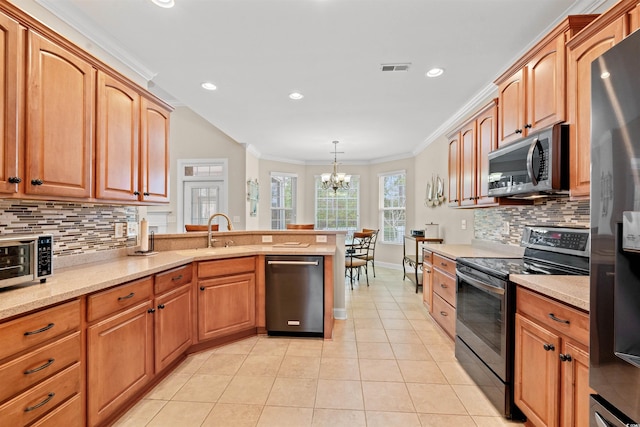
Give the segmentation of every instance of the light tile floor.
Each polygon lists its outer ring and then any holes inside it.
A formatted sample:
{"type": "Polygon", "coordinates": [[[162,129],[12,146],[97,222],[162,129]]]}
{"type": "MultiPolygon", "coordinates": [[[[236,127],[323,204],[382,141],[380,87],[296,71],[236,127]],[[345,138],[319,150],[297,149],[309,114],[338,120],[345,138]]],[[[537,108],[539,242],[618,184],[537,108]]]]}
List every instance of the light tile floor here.
{"type": "Polygon", "coordinates": [[[328,426],[332,427],[447,426],[465,427],[522,426],[503,419],[461,368],[455,359],[453,344],[433,322],[422,304],[422,292],[417,294],[411,282],[402,280],[400,271],[378,267],[375,280],[371,274],[369,288],[364,282],[346,290],[348,320],[336,320],[332,341],[311,338],[253,337],[212,350],[192,355],[117,422],[116,426],[150,427],[241,426],[279,427],[328,426]]]}

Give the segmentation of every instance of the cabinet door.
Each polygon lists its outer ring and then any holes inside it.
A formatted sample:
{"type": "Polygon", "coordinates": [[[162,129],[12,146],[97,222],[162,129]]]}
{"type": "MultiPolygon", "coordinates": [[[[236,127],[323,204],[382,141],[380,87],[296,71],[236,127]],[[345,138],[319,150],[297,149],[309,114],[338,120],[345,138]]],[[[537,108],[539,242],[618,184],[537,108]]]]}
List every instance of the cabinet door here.
{"type": "Polygon", "coordinates": [[[572,198],[588,197],[590,192],[590,149],[591,113],[590,107],[591,99],[591,62],[623,39],[624,16],[617,19],[581,44],[569,50],[568,71],[569,117],[571,125],[570,130],[570,194],[572,198]]]}
{"type": "Polygon", "coordinates": [[[460,189],[459,182],[460,170],[459,147],[459,134],[457,134],[449,140],[448,155],[448,205],[454,207],[459,206],[460,202],[460,189]]]}
{"type": "Polygon", "coordinates": [[[140,96],[136,91],[121,82],[102,72],[98,72],[97,95],[96,173],[96,198],[135,201],[139,200],[139,142],[140,96]]]}
{"type": "Polygon", "coordinates": [[[551,125],[565,120],[566,105],[565,74],[565,55],[564,34],[563,33],[534,56],[527,65],[526,74],[526,100],[527,104],[526,117],[524,125],[525,133],[541,130],[551,125]]]}
{"type": "Polygon", "coordinates": [[[0,58],[3,58],[0,62],[0,193],[16,193],[18,189],[17,180],[21,178],[18,172],[18,147],[19,141],[18,118],[18,101],[23,95],[20,85],[23,81],[18,77],[22,75],[21,69],[24,65],[20,54],[24,52],[22,45],[21,29],[18,23],[0,12],[0,58]]]}
{"type": "Polygon", "coordinates": [[[149,312],[152,308],[151,301],[146,301],[87,328],[87,379],[88,419],[89,425],[98,425],[129,401],[153,376],[153,314],[149,312]]]}
{"type": "Polygon", "coordinates": [[[169,170],[169,111],[157,104],[143,97],[141,101],[142,118],[141,123],[141,146],[140,183],[142,194],[140,200],[150,202],[169,202],[169,184],[168,180],[169,170]]]}
{"type": "Polygon", "coordinates": [[[475,154],[476,132],[476,122],[472,121],[460,131],[460,206],[467,206],[475,204],[476,190],[476,158],[475,154]]]}
{"type": "Polygon", "coordinates": [[[489,178],[489,167],[488,154],[497,148],[497,118],[498,108],[494,102],[491,107],[482,113],[476,121],[477,125],[476,161],[477,167],[477,185],[476,204],[481,205],[495,203],[495,198],[488,196],[489,178]]]}
{"type": "Polygon", "coordinates": [[[640,28],[640,4],[639,4],[629,12],[629,34],[635,31],[640,28]]]}
{"type": "Polygon", "coordinates": [[[526,76],[523,68],[515,73],[498,87],[500,110],[499,108],[500,119],[498,120],[499,126],[498,144],[500,147],[522,137],[524,131],[523,127],[525,115],[524,113],[525,105],[525,80],[526,76]]]}
{"type": "Polygon", "coordinates": [[[558,401],[559,397],[560,371],[558,354],[560,350],[560,338],[546,329],[516,313],[515,336],[515,403],[523,412],[533,425],[554,427],[559,425],[558,401]]]}
{"type": "Polygon", "coordinates": [[[198,337],[201,341],[226,335],[241,330],[255,326],[255,274],[242,274],[238,275],[199,281],[198,300],[198,337]]]}
{"type": "Polygon", "coordinates": [[[430,313],[434,312],[433,311],[432,297],[432,264],[425,262],[423,265],[423,303],[430,313]]]}
{"type": "Polygon", "coordinates": [[[566,427],[581,426],[585,426],[589,425],[589,395],[593,392],[589,385],[589,354],[578,346],[569,341],[564,341],[562,352],[564,356],[561,364],[562,374],[562,405],[561,410],[562,426],[566,427]]]}
{"type": "Polygon", "coordinates": [[[155,367],[156,373],[161,371],[168,365],[185,352],[192,342],[192,287],[190,283],[156,298],[155,333],[155,367]]]}
{"type": "Polygon", "coordinates": [[[26,167],[24,190],[26,194],[83,198],[91,197],[91,188],[95,71],[90,64],[63,48],[35,33],[29,32],[29,52],[27,104],[26,167]]]}

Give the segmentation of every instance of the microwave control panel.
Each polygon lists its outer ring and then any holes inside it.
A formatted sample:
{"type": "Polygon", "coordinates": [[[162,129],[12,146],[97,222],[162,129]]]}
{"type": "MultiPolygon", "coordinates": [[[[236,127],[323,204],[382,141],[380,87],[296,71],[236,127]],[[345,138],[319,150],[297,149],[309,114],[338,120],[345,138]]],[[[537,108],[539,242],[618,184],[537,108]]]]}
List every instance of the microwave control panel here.
{"type": "Polygon", "coordinates": [[[49,235],[38,237],[37,246],[37,276],[40,277],[42,282],[46,280],[46,277],[52,275],[53,265],[53,238],[49,235]]]}

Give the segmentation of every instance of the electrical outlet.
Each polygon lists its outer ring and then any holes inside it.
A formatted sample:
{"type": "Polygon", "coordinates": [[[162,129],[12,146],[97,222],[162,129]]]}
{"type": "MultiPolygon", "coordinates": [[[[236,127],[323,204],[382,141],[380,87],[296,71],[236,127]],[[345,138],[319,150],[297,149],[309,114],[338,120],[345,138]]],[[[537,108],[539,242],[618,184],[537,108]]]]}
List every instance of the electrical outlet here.
{"type": "Polygon", "coordinates": [[[316,235],[316,242],[319,243],[326,243],[327,241],[327,236],[325,235],[316,235]]]}
{"type": "Polygon", "coordinates": [[[510,232],[510,223],[508,221],[504,221],[503,224],[503,228],[502,233],[505,234],[509,234],[510,232]]]}
{"type": "Polygon", "coordinates": [[[114,237],[116,238],[120,238],[124,237],[124,223],[115,223],[114,237]]]}
{"type": "Polygon", "coordinates": [[[462,230],[466,230],[467,228],[467,221],[466,219],[462,219],[461,222],[461,228],[462,230]]]}
{"type": "Polygon", "coordinates": [[[271,243],[273,240],[271,235],[263,235],[262,238],[262,243],[271,243]]]}
{"type": "Polygon", "coordinates": [[[137,236],[138,234],[138,223],[136,222],[127,222],[127,235],[128,237],[137,236]]]}

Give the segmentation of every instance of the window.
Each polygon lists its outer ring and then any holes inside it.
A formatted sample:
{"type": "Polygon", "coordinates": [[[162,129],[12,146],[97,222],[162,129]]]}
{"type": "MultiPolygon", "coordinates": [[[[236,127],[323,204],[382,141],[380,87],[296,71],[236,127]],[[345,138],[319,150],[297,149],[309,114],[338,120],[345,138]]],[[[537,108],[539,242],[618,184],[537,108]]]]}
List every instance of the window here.
{"type": "Polygon", "coordinates": [[[389,243],[402,243],[405,232],[406,224],[406,175],[405,171],[384,174],[379,176],[379,198],[380,222],[382,225],[382,241],[389,243]]]}
{"type": "Polygon", "coordinates": [[[227,179],[228,159],[178,159],[178,231],[183,230],[184,224],[195,224],[206,225],[210,216],[215,213],[226,211],[227,203],[227,179]]]}
{"type": "Polygon", "coordinates": [[[315,214],[315,223],[316,229],[331,230],[343,230],[350,231],[359,230],[359,176],[351,175],[350,189],[346,190],[338,190],[334,193],[333,189],[327,190],[322,189],[322,181],[320,176],[315,177],[315,201],[316,205],[315,214]]]}
{"type": "Polygon", "coordinates": [[[271,229],[286,229],[286,223],[296,223],[296,207],[297,201],[296,197],[297,191],[297,175],[273,172],[271,175],[271,229]]]}

